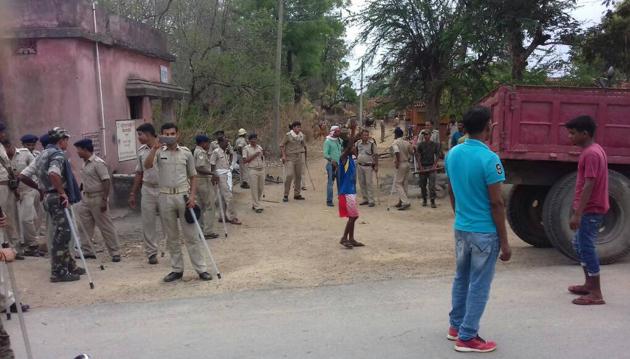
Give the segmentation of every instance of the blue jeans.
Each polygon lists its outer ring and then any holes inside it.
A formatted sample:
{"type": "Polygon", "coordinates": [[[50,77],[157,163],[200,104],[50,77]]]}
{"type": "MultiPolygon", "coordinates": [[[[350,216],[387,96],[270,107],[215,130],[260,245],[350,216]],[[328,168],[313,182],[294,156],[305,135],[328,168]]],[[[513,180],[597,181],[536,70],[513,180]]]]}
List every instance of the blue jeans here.
{"type": "Polygon", "coordinates": [[[599,230],[603,222],[604,214],[588,213],[583,213],[580,223],[580,226],[575,235],[573,241],[573,246],[582,266],[585,267],[589,276],[597,276],[600,272],[599,258],[596,252],[596,243],[599,230]]]}
{"type": "Polygon", "coordinates": [[[452,309],[449,314],[451,326],[459,330],[459,338],[464,341],[476,338],[479,328],[479,324],[488,299],[500,247],[498,235],[494,233],[477,233],[455,230],[456,250],[456,272],[452,289],[452,309]]]}
{"type": "Polygon", "coordinates": [[[332,204],[333,202],[333,185],[335,177],[334,176],[332,164],[331,162],[328,162],[325,167],[327,172],[327,195],[326,200],[328,204],[332,204]]]}

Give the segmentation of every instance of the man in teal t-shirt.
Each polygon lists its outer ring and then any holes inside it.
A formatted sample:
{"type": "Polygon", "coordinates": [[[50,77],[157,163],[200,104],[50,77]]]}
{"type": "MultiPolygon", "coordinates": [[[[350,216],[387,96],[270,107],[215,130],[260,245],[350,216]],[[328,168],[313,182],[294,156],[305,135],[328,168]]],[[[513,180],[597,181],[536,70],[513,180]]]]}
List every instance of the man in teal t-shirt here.
{"type": "Polygon", "coordinates": [[[340,126],[332,126],[328,135],[323,145],[323,153],[324,157],[327,161],[326,165],[327,177],[327,194],[326,201],[328,206],[330,207],[334,206],[333,201],[333,182],[336,176],[337,167],[342,151],[342,142],[340,137],[341,131],[340,126]]]}
{"type": "Polygon", "coordinates": [[[450,184],[449,191],[452,206],[455,212],[456,270],[452,291],[452,309],[450,313],[450,326],[447,339],[456,340],[455,350],[463,352],[489,352],[496,349],[496,343],[481,339],[478,335],[479,323],[487,302],[499,252],[501,260],[506,261],[510,259],[511,253],[507,240],[507,232],[505,220],[505,209],[502,197],[501,185],[505,178],[504,168],[498,156],[487,147],[484,142],[490,133],[490,111],[482,106],[469,111],[464,117],[463,123],[469,138],[463,144],[453,147],[445,160],[445,166],[450,184]]]}

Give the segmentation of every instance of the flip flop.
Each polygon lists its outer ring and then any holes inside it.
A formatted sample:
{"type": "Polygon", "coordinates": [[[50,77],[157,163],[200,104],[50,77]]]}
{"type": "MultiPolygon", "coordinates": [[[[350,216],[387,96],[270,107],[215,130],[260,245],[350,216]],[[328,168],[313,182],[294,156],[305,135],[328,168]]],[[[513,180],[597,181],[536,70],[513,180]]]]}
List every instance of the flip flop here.
{"type": "Polygon", "coordinates": [[[572,303],[578,305],[601,305],[606,304],[604,300],[602,299],[590,298],[587,296],[582,296],[573,300],[572,303]]]}
{"type": "Polygon", "coordinates": [[[234,225],[240,225],[243,223],[241,222],[237,219],[233,219],[228,222],[234,225]]]}
{"type": "Polygon", "coordinates": [[[350,241],[346,240],[341,240],[339,243],[347,249],[353,249],[353,246],[350,241]]]}
{"type": "Polygon", "coordinates": [[[586,289],[584,285],[573,285],[568,287],[568,291],[573,294],[578,295],[585,295],[590,294],[590,291],[586,289]]]}

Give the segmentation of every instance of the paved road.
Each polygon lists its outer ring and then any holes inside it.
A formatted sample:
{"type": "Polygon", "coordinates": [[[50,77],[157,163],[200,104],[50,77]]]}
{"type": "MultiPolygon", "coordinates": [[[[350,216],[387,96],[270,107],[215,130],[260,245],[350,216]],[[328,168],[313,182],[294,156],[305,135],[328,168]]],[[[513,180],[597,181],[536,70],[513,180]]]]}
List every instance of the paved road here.
{"type": "MultiPolygon", "coordinates": [[[[450,278],[438,278],[388,281],[306,289],[256,291],[218,295],[210,297],[160,302],[111,305],[107,304],[67,309],[36,310],[27,314],[27,321],[36,358],[70,359],[80,352],[90,353],[93,358],[329,358],[457,358],[476,355],[455,353],[444,337],[447,326],[450,278]]],[[[562,266],[524,271],[501,271],[496,279],[490,304],[482,323],[482,335],[499,342],[498,352],[483,356],[489,358],[586,358],[630,358],[630,263],[604,267],[604,282],[608,305],[597,307],[580,307],[570,304],[571,297],[563,288],[581,272],[577,267],[562,266]]],[[[19,358],[24,358],[17,320],[6,323],[19,358]]]]}

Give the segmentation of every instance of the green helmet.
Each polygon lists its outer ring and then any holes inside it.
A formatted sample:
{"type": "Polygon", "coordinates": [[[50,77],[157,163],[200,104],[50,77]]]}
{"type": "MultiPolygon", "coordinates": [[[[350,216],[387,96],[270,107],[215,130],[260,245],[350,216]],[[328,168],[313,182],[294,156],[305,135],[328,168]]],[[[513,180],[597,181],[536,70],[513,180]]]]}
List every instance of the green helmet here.
{"type": "Polygon", "coordinates": [[[51,140],[60,140],[64,138],[69,138],[70,136],[69,132],[65,129],[60,127],[55,127],[48,131],[48,135],[51,140]]]}

